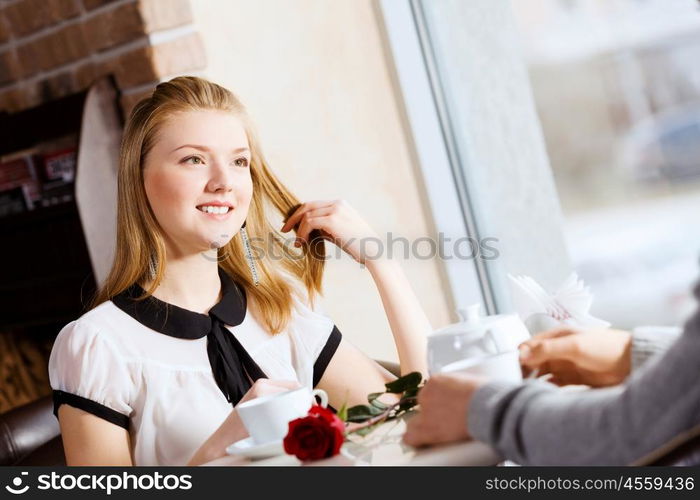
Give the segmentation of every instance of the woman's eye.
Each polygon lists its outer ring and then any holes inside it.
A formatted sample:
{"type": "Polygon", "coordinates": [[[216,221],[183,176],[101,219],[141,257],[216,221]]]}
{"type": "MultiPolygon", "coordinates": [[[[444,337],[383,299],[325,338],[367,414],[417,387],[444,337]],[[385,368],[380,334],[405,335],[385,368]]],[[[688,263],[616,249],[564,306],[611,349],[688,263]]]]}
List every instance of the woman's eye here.
{"type": "Polygon", "coordinates": [[[239,158],[234,161],[234,162],[236,166],[242,167],[246,167],[248,166],[248,162],[247,158],[239,158]]]}
{"type": "Polygon", "coordinates": [[[184,159],[183,162],[188,163],[188,162],[192,164],[202,164],[203,162],[202,158],[197,156],[191,156],[184,159]]]}

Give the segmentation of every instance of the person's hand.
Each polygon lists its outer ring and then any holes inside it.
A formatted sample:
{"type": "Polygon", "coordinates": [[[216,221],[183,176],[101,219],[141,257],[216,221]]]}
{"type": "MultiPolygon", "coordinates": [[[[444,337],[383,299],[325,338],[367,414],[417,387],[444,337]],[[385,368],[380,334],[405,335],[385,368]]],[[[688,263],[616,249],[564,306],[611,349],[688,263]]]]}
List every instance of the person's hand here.
{"type": "Polygon", "coordinates": [[[538,375],[551,374],[550,382],[558,385],[581,384],[593,387],[601,387],[619,384],[629,375],[631,364],[631,334],[625,331],[609,329],[579,330],[568,327],[564,327],[541,333],[520,345],[520,360],[525,377],[536,370],[538,375]]]}
{"type": "Polygon", "coordinates": [[[299,246],[303,243],[309,244],[310,231],[318,230],[323,238],[332,242],[341,248],[358,262],[364,265],[367,258],[378,257],[381,249],[379,237],[354,209],[345,200],[332,200],[326,201],[319,200],[304,203],[296,209],[281,228],[282,233],[296,227],[297,241],[294,246],[299,246]]]}
{"type": "MultiPolygon", "coordinates": [[[[227,417],[216,430],[194,454],[186,465],[199,465],[227,455],[225,450],[230,444],[238,441],[248,436],[248,433],[244,426],[235,406],[227,417]]],[[[260,378],[253,383],[251,387],[241,399],[238,404],[263,396],[288,391],[301,387],[297,381],[289,380],[272,380],[265,378],[260,378]]]]}
{"type": "Polygon", "coordinates": [[[433,375],[421,390],[418,397],[419,411],[407,422],[407,429],[403,437],[405,443],[412,446],[420,446],[464,440],[470,438],[467,423],[467,411],[473,395],[487,380],[483,377],[461,372],[450,373],[433,375]]]}
{"type": "Polygon", "coordinates": [[[302,387],[297,381],[291,380],[278,380],[263,378],[258,378],[240,400],[231,412],[220,428],[221,432],[227,437],[223,440],[229,444],[249,435],[243,424],[236,408],[242,403],[261,397],[278,393],[285,392],[302,387]]]}

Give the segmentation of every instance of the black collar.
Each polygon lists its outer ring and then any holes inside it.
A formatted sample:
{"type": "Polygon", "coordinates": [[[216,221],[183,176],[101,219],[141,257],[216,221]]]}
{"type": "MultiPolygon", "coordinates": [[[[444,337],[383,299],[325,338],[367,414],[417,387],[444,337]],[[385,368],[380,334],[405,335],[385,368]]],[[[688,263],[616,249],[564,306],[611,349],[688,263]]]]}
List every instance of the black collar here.
{"type": "Polygon", "coordinates": [[[112,298],[112,302],[118,307],[144,325],[161,333],[174,337],[185,339],[197,339],[206,336],[212,329],[212,316],[227,325],[236,326],[242,323],[245,318],[247,307],[247,301],[244,288],[237,283],[219,266],[219,275],[221,280],[222,298],[216,305],[211,308],[208,315],[194,312],[160,300],[152,296],[139,301],[134,299],[145,292],[143,288],[135,284],[112,298]]]}

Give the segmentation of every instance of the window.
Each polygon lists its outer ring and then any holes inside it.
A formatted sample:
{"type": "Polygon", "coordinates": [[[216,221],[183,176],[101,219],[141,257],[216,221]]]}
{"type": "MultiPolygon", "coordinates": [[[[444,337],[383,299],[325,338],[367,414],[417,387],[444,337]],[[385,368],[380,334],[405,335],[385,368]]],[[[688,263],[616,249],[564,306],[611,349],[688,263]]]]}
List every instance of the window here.
{"type": "Polygon", "coordinates": [[[640,324],[680,324],[694,306],[689,290],[697,278],[700,243],[697,216],[700,212],[700,71],[695,63],[700,57],[700,13],[694,0],[605,1],[578,0],[579,9],[563,12],[561,2],[544,0],[521,2],[513,2],[521,42],[566,222],[565,234],[574,267],[596,294],[594,312],[616,325],[628,328],[640,324]],[[567,24],[558,23],[566,14],[567,24]]]}
{"type": "Polygon", "coordinates": [[[504,0],[443,1],[385,0],[381,4],[390,47],[415,143],[437,226],[447,227],[497,249],[496,259],[491,255],[472,260],[470,270],[464,262],[450,270],[452,292],[458,305],[468,305],[459,295],[470,298],[479,292],[489,314],[511,310],[507,273],[531,275],[549,289],[561,283],[571,271],[564,242],[556,193],[525,70],[518,52],[514,21],[508,2],[504,0]]]}
{"type": "Polygon", "coordinates": [[[492,237],[498,239],[499,259],[474,261],[472,268],[453,269],[451,281],[454,295],[471,286],[469,297],[478,292],[490,312],[510,310],[507,274],[529,274],[551,291],[574,269],[596,295],[592,313],[626,329],[642,324],[680,324],[693,308],[690,286],[697,277],[700,236],[696,221],[700,208],[700,71],[694,61],[700,60],[700,13],[692,0],[486,0],[458,1],[384,0],[381,5],[392,55],[418,152],[440,151],[440,155],[419,154],[435,219],[477,239],[492,237]]]}

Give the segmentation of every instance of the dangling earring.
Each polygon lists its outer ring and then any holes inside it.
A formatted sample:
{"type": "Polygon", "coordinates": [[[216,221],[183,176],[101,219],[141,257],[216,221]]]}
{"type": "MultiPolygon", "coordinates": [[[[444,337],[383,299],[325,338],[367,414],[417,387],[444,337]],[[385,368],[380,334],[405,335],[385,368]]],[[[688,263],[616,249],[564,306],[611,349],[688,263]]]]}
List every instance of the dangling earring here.
{"type": "Polygon", "coordinates": [[[247,261],[252,275],[255,286],[258,286],[259,282],[257,271],[251,249],[249,240],[246,229],[246,222],[245,220],[240,230],[241,236],[243,243],[247,261]]]}
{"type": "Polygon", "coordinates": [[[149,277],[151,281],[155,280],[157,272],[156,259],[155,255],[151,255],[149,258],[149,267],[148,271],[149,273],[149,277]]]}

